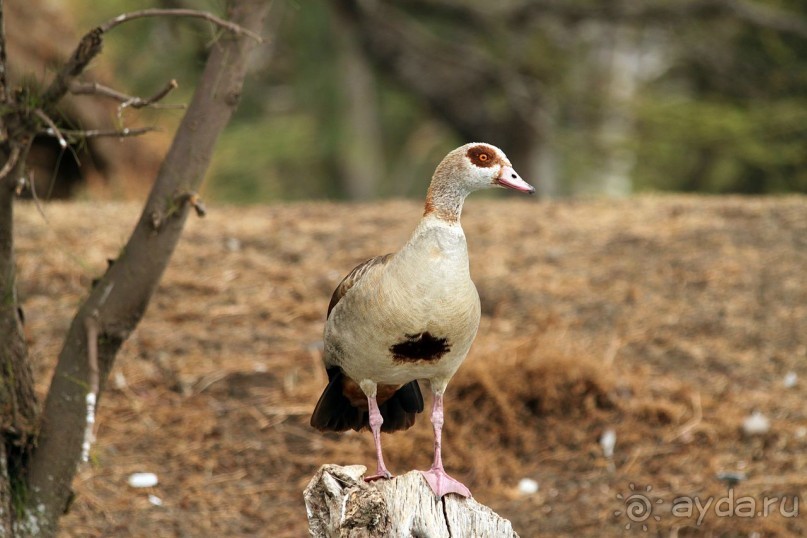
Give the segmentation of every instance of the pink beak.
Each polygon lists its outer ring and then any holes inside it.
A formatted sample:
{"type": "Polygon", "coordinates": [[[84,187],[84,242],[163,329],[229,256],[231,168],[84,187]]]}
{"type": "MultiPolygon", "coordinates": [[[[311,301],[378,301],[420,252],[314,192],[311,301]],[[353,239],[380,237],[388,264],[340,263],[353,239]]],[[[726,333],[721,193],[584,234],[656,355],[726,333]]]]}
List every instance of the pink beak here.
{"type": "Polygon", "coordinates": [[[506,188],[507,188],[531,194],[535,194],[535,188],[523,180],[511,166],[502,166],[502,167],[498,176],[494,182],[506,188]]]}

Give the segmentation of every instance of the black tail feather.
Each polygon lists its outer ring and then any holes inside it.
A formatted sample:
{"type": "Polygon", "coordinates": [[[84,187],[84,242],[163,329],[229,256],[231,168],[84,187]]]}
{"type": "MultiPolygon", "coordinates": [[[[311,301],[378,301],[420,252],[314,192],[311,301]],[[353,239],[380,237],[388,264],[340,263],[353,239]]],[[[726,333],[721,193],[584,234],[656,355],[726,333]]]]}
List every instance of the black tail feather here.
{"type": "Polygon", "coordinates": [[[328,368],[329,382],[322,394],[311,417],[311,426],[321,431],[331,431],[342,432],[352,429],[358,431],[368,422],[367,411],[353,407],[348,399],[342,392],[342,382],[343,374],[339,368],[328,368]]]}
{"type": "MultiPolygon", "coordinates": [[[[358,408],[351,405],[349,399],[342,393],[343,374],[340,368],[328,368],[329,382],[322,394],[311,417],[311,426],[321,431],[333,431],[340,432],[351,430],[359,431],[363,429],[369,429],[369,416],[367,410],[358,408]]],[[[416,414],[422,412],[424,408],[424,401],[417,381],[413,381],[403,386],[389,399],[379,406],[384,421],[382,425],[382,432],[391,432],[408,429],[415,423],[416,414]]]]}

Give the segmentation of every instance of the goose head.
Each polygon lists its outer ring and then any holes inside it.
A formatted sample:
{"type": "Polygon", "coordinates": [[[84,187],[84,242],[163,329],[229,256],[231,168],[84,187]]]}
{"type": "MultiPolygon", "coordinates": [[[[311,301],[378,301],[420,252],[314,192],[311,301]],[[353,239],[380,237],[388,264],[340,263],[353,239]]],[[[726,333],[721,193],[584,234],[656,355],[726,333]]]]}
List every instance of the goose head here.
{"type": "Polygon", "coordinates": [[[501,187],[531,194],[535,193],[535,188],[523,180],[515,170],[507,157],[502,150],[490,144],[474,142],[462,146],[448,153],[435,170],[427,196],[425,215],[433,213],[447,220],[458,220],[464,198],[471,192],[486,188],[501,187]]]}

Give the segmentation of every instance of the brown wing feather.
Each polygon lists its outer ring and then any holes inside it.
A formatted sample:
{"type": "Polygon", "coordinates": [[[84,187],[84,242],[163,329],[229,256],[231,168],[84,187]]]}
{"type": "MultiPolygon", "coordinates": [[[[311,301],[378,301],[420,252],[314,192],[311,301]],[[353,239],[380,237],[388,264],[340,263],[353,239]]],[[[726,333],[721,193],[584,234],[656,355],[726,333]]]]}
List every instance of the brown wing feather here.
{"type": "Polygon", "coordinates": [[[341,282],[336,288],[333,294],[328,307],[326,318],[328,317],[335,306],[345,295],[367,272],[371,267],[387,263],[394,254],[385,254],[387,255],[373,257],[363,262],[354,268],[341,282]]]}

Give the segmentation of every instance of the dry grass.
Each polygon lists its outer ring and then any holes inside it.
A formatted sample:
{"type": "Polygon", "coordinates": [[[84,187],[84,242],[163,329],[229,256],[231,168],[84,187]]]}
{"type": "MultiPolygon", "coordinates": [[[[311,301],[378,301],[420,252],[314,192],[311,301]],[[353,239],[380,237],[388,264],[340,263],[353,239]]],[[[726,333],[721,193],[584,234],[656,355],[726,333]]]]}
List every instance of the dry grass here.
{"type": "MultiPolygon", "coordinates": [[[[735,487],[735,496],[807,496],[807,277],[807,199],[800,197],[760,199],[674,197],[641,197],[629,200],[544,203],[470,200],[463,218],[484,313],[477,343],[448,390],[445,457],[449,471],[466,481],[477,498],[511,520],[522,536],[621,536],[628,519],[613,513],[626,507],[616,496],[630,494],[629,484],[653,486],[652,495],[663,500],[649,529],[660,534],[787,536],[807,533],[807,517],[721,518],[710,512],[701,523],[671,515],[671,501],[678,496],[726,496],[727,486],[716,473],[742,470],[748,477],[735,487]],[[772,419],[768,434],[744,437],[741,420],[755,409],[772,419]],[[614,458],[605,459],[598,441],[608,427],[618,434],[614,458]],[[541,489],[535,495],[521,496],[515,486],[523,476],[537,480],[541,489]],[[781,380],[791,370],[800,376],[796,387],[785,389],[781,380]]],[[[141,326],[125,345],[100,405],[98,438],[91,463],[76,478],[77,501],[62,522],[65,536],[305,536],[307,530],[300,492],[320,463],[373,464],[372,443],[369,434],[322,435],[307,427],[308,415],[324,384],[318,345],[329,295],[343,274],[364,258],[396,249],[406,238],[419,217],[418,203],[390,202],[373,205],[304,204],[245,208],[212,207],[208,218],[192,222],[141,326]],[[147,492],[125,485],[129,472],[155,471],[161,483],[147,492]],[[150,504],[147,493],[160,497],[162,506],[150,504]]],[[[30,206],[18,210],[20,289],[41,394],[70,318],[91,281],[120,250],[139,210],[134,205],[77,203],[47,206],[48,225],[30,206]]],[[[432,428],[425,414],[411,431],[385,436],[387,461],[394,472],[430,465],[432,428]]]]}

